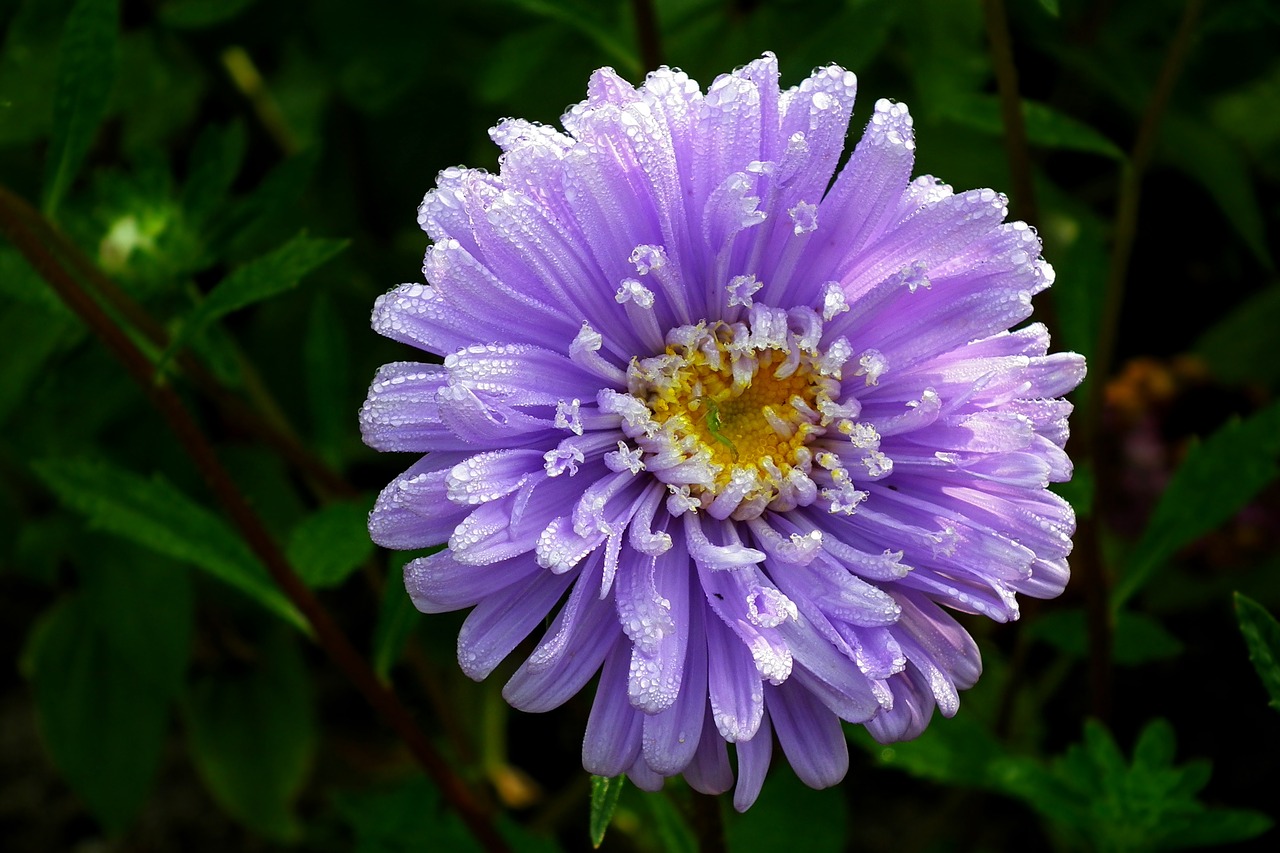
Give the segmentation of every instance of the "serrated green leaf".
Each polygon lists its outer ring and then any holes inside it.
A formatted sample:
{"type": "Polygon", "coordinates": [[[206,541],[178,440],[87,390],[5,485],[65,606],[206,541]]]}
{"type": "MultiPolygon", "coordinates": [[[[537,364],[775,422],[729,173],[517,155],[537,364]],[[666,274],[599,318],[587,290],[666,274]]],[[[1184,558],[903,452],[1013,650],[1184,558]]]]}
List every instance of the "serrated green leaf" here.
{"type": "Polygon", "coordinates": [[[32,631],[25,656],[32,680],[37,714],[44,740],[57,767],[108,833],[118,834],[132,822],[147,797],[157,771],[166,734],[170,696],[140,669],[135,658],[121,653],[117,644],[108,641],[91,605],[82,595],[66,598],[45,614],[32,631]]]}
{"type": "Polygon", "coordinates": [[[299,235],[274,251],[236,269],[211,290],[205,299],[186,317],[161,361],[165,365],[187,340],[203,331],[210,324],[232,312],[293,288],[309,272],[333,257],[347,245],[347,241],[315,238],[299,235]]]}
{"type": "Polygon", "coordinates": [[[1128,763],[1107,730],[1094,720],[1086,724],[1083,744],[1073,745],[1047,768],[1031,758],[1006,759],[996,776],[1004,793],[1022,800],[1051,821],[1058,833],[1071,841],[1069,846],[1097,850],[1156,850],[1195,846],[1213,846],[1254,836],[1269,828],[1271,820],[1258,813],[1244,810],[1209,808],[1194,798],[1207,776],[1207,763],[1195,761],[1181,767],[1174,766],[1175,745],[1173,728],[1164,720],[1154,720],[1140,733],[1132,764],[1128,763]]]}
{"type": "Polygon", "coordinates": [[[1142,731],[1134,748],[1133,765],[1135,769],[1141,768],[1150,772],[1159,770],[1172,766],[1176,751],[1176,737],[1172,725],[1165,719],[1157,719],[1150,722],[1142,731]]]}
{"type": "Polygon", "coordinates": [[[119,64],[119,0],[77,0],[68,17],[60,48],[53,106],[53,121],[45,183],[44,210],[52,218],[56,216],[58,206],[80,167],[105,114],[119,64]]]}
{"type": "Polygon", "coordinates": [[[1257,382],[1272,386],[1280,384],[1280,360],[1274,357],[1274,331],[1280,327],[1280,285],[1273,284],[1252,296],[1208,329],[1195,345],[1194,350],[1205,362],[1216,378],[1228,383],[1246,383],[1257,382]]]}
{"type": "Polygon", "coordinates": [[[1279,474],[1276,463],[1280,453],[1280,402],[1276,402],[1244,420],[1235,420],[1190,449],[1162,494],[1140,539],[1130,555],[1125,571],[1111,596],[1112,607],[1120,608],[1179,549],[1228,520],[1279,474]]]}
{"type": "Polygon", "coordinates": [[[1270,697],[1270,706],[1280,711],[1280,622],[1258,603],[1237,591],[1233,596],[1238,622],[1249,651],[1249,656],[1270,697]]]}
{"type": "Polygon", "coordinates": [[[257,657],[251,664],[236,663],[194,680],[182,704],[196,769],[216,801],[234,818],[271,839],[286,842],[299,840],[302,830],[293,811],[293,803],[309,772],[317,742],[314,706],[311,697],[310,680],[293,637],[276,632],[259,645],[257,657]]]}
{"type": "Polygon", "coordinates": [[[591,803],[589,821],[589,833],[593,848],[598,849],[602,843],[612,818],[625,782],[625,774],[611,778],[592,775],[591,780],[591,803]]]}
{"type": "MultiPolygon", "coordinates": [[[[1122,161],[1126,155],[1121,149],[1092,127],[1045,104],[1023,98],[1021,105],[1027,139],[1032,145],[1059,150],[1072,150],[1095,154],[1122,161]]],[[[973,93],[954,99],[946,104],[946,115],[958,123],[997,136],[1002,136],[1004,132],[1001,103],[998,96],[973,93]]]]}
{"type": "Polygon", "coordinates": [[[319,510],[299,523],[292,532],[286,552],[290,562],[304,582],[313,587],[328,587],[340,584],[365,560],[373,553],[374,547],[367,530],[368,507],[365,502],[334,503],[319,510]]]}
{"type": "Polygon", "coordinates": [[[305,619],[278,589],[243,541],[219,518],[159,477],[148,480],[105,462],[80,459],[60,459],[34,463],[35,473],[67,506],[87,516],[92,525],[171,557],[200,567],[304,631],[308,630],[305,619]]]}
{"type": "Polygon", "coordinates": [[[1191,448],[1162,494],[1143,535],[1129,556],[1127,567],[1112,594],[1112,608],[1119,609],[1182,547],[1225,522],[1277,476],[1277,459],[1280,455],[1280,403],[1274,403],[1244,420],[1232,421],[1204,441],[1191,448]]]}

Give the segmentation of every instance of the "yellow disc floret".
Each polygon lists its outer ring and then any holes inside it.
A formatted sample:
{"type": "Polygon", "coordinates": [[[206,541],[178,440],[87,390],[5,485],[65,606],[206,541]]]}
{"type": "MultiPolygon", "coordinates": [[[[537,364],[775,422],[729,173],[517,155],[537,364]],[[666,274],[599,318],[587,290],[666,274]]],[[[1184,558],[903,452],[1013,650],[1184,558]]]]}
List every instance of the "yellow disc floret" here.
{"type": "Polygon", "coordinates": [[[717,518],[753,519],[767,509],[782,510],[813,502],[819,490],[810,476],[815,456],[808,446],[840,413],[832,398],[839,394],[840,356],[820,353],[815,340],[789,329],[786,314],[763,315],[756,311],[753,324],[720,322],[675,328],[667,337],[665,353],[633,361],[628,372],[629,393],[648,408],[643,427],[636,420],[628,431],[645,452],[645,466],[669,487],[688,510],[704,509],[717,518]]]}

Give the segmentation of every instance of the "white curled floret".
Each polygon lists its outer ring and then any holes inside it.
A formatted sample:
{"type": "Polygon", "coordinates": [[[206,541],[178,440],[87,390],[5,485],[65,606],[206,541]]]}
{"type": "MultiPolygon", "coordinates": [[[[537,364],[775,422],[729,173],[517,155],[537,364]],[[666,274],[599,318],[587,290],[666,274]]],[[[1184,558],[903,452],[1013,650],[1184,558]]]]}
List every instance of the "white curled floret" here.
{"type": "Polygon", "coordinates": [[[729,296],[729,306],[739,306],[750,308],[753,304],[752,296],[762,288],[763,284],[753,275],[740,275],[735,277],[725,286],[729,296]]]}
{"type": "Polygon", "coordinates": [[[554,419],[554,427],[569,430],[578,435],[582,435],[584,431],[581,420],[580,413],[581,399],[575,398],[571,400],[560,400],[557,404],[554,419]]]}
{"type": "Polygon", "coordinates": [[[580,463],[584,462],[585,458],[583,451],[566,439],[556,448],[546,452],[543,456],[545,462],[544,469],[548,477],[556,477],[568,470],[570,477],[576,475],[580,463]]]}
{"type": "Polygon", "coordinates": [[[622,305],[629,302],[643,309],[652,309],[654,302],[654,293],[637,279],[628,278],[622,281],[618,290],[615,295],[615,301],[622,305]]]}
{"type": "Polygon", "coordinates": [[[669,484],[668,488],[670,492],[666,502],[666,509],[674,517],[680,517],[687,512],[694,513],[702,506],[699,499],[691,494],[691,488],[687,485],[677,487],[669,484]]]}
{"type": "Polygon", "coordinates": [[[604,463],[611,471],[618,472],[627,470],[636,475],[646,467],[642,459],[643,451],[641,447],[631,448],[621,439],[617,444],[617,450],[608,452],[604,455],[604,463]]]}
{"type": "Polygon", "coordinates": [[[647,275],[650,271],[658,269],[667,264],[667,256],[665,248],[661,245],[647,244],[642,244],[635,247],[628,259],[635,267],[639,275],[647,275]]]}
{"type": "Polygon", "coordinates": [[[800,201],[793,207],[788,210],[794,226],[793,233],[798,236],[816,231],[818,227],[818,206],[804,201],[800,201]]]}
{"type": "Polygon", "coordinates": [[[879,379],[888,368],[888,360],[879,350],[869,349],[860,354],[858,361],[859,367],[854,376],[865,376],[865,384],[869,386],[878,384],[879,379]]]}
{"type": "Polygon", "coordinates": [[[822,375],[840,378],[842,374],[841,369],[853,354],[852,347],[846,337],[840,337],[829,345],[826,352],[814,362],[818,372],[822,375]]]}
{"type": "Polygon", "coordinates": [[[822,315],[824,320],[830,321],[839,314],[850,311],[850,307],[846,299],[842,286],[836,281],[829,281],[822,285],[822,315]]]}

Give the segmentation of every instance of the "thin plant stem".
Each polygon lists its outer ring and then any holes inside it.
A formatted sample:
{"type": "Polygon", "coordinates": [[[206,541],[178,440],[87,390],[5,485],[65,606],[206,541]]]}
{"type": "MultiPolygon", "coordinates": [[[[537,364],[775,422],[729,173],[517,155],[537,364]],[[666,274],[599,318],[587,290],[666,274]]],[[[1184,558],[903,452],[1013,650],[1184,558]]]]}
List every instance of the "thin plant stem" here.
{"type": "Polygon", "coordinates": [[[1160,124],[1189,53],[1204,0],[1187,0],[1179,23],[1142,116],[1128,161],[1122,168],[1113,227],[1113,243],[1096,347],[1091,359],[1088,392],[1080,438],[1074,446],[1077,461],[1093,460],[1098,498],[1092,516],[1081,520],[1076,536],[1077,552],[1075,562],[1086,592],[1092,706],[1094,714],[1105,721],[1109,716],[1111,701],[1112,608],[1110,598],[1112,580],[1105,568],[1100,520],[1116,492],[1114,482],[1115,466],[1108,463],[1103,418],[1105,386],[1113,371],[1118,328],[1133,247],[1136,238],[1143,179],[1158,141],[1160,124]]]}
{"type": "Polygon", "coordinates": [[[632,0],[631,4],[642,64],[647,72],[660,68],[664,61],[659,26],[653,0],[632,0]]]}
{"type": "Polygon", "coordinates": [[[40,240],[30,225],[40,215],[26,202],[6,188],[0,187],[0,228],[56,293],[91,329],[149,397],[164,418],[251,549],[260,558],[277,585],[304,616],[317,643],[383,719],[395,731],[477,839],[489,851],[506,851],[508,847],[496,830],[490,814],[419,729],[413,717],[390,687],[380,682],[370,666],[357,651],[322,604],[296,574],[272,536],[218,458],[212,446],[176,391],[169,384],[155,381],[153,363],[40,240]]]}
{"type": "Polygon", "coordinates": [[[727,849],[726,845],[720,798],[691,790],[692,804],[692,828],[698,841],[698,848],[701,853],[724,853],[727,849]]]}
{"type": "Polygon", "coordinates": [[[1019,92],[1018,75],[1013,55],[1012,42],[1003,0],[983,0],[985,24],[1000,102],[1005,145],[1010,169],[1013,189],[1012,207],[1016,217],[1036,226],[1039,217],[1033,180],[1031,160],[1019,92]]]}

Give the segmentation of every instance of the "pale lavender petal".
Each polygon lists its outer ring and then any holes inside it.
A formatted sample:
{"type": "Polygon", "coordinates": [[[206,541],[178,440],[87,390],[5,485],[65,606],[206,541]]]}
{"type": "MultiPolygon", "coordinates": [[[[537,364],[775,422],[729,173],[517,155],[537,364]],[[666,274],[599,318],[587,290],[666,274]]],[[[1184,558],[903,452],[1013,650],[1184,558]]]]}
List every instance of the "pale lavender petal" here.
{"type": "Polygon", "coordinates": [[[781,747],[797,776],[806,784],[814,788],[824,788],[838,783],[844,776],[848,767],[848,750],[839,719],[807,690],[792,682],[766,688],[766,704],[781,747]]]}
{"type": "Polygon", "coordinates": [[[539,624],[544,621],[552,608],[568,587],[572,577],[539,572],[526,581],[513,584],[483,599],[469,614],[460,631],[458,641],[458,660],[465,674],[476,680],[482,680],[539,624]]]}
{"type": "Polygon", "coordinates": [[[628,770],[640,755],[643,723],[643,714],[631,706],[627,698],[627,686],[629,653],[625,639],[620,639],[610,650],[606,658],[585,732],[583,744],[583,766],[590,773],[611,778],[628,770]]]}
{"type": "Polygon", "coordinates": [[[684,769],[684,777],[693,789],[703,794],[718,795],[731,789],[734,784],[733,772],[729,762],[726,740],[719,735],[712,713],[704,713],[702,730],[697,749],[692,760],[684,769]]]}
{"type": "Polygon", "coordinates": [[[750,739],[736,742],[735,747],[737,762],[738,777],[734,793],[733,804],[737,811],[744,812],[755,802],[762,788],[772,756],[773,733],[769,718],[766,714],[762,719],[757,732],[750,739]]]}

